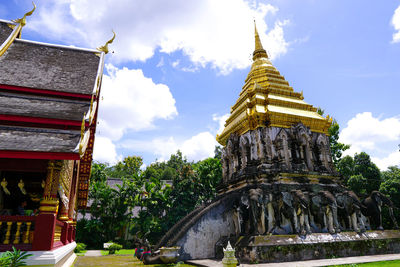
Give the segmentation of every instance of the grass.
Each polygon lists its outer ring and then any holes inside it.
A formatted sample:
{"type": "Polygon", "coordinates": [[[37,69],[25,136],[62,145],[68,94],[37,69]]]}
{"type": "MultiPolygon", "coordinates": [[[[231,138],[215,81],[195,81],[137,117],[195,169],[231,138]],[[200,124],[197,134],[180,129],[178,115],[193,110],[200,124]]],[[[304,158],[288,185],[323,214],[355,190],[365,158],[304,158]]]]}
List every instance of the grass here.
{"type": "Polygon", "coordinates": [[[78,253],[74,253],[78,256],[84,256],[87,251],[88,250],[82,250],[82,251],[78,253]]]}
{"type": "Polygon", "coordinates": [[[400,260],[394,260],[392,261],[387,261],[375,262],[365,263],[355,264],[339,265],[335,265],[331,267],[384,267],[382,266],[389,267],[396,267],[400,266],[400,260]]]}
{"type": "MultiPolygon", "coordinates": [[[[117,251],[116,250],[115,255],[129,255],[133,256],[134,252],[134,249],[122,249],[117,251]]],[[[101,253],[103,255],[109,255],[109,254],[108,250],[102,250],[101,253]]]]}
{"type": "Polygon", "coordinates": [[[171,264],[167,265],[163,264],[149,265],[145,265],[140,261],[133,257],[133,255],[106,255],[108,256],[92,257],[77,257],[73,267],[90,267],[113,266],[122,266],[145,267],[143,266],[150,267],[192,267],[195,265],[183,264],[171,264]]]}

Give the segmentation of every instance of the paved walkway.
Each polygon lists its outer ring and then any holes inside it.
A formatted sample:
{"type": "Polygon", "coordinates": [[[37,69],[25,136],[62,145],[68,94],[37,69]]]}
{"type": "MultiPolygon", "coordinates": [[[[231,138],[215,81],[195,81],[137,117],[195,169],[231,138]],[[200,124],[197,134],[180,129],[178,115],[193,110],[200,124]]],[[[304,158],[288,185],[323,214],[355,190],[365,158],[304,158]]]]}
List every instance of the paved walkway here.
{"type": "MultiPolygon", "coordinates": [[[[383,255],[360,256],[356,257],[348,257],[332,259],[311,260],[305,261],[301,261],[278,263],[252,264],[241,264],[240,267],[251,267],[255,266],[266,267],[308,267],[327,266],[331,265],[352,264],[381,261],[400,260],[400,254],[387,254],[383,255]]],[[[205,259],[207,260],[196,260],[188,261],[188,263],[192,263],[199,266],[218,267],[222,266],[221,261],[211,260],[205,259]]]]}
{"type": "Polygon", "coordinates": [[[86,251],[85,256],[102,256],[101,254],[101,250],[87,250],[87,253],[86,251]]]}

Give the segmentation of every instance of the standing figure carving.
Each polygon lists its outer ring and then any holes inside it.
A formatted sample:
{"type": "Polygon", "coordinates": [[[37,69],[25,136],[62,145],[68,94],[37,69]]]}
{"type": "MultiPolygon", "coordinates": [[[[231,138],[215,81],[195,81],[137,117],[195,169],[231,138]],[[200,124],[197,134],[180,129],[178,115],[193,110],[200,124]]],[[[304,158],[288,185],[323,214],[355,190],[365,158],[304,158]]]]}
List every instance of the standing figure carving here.
{"type": "Polygon", "coordinates": [[[323,135],[319,135],[316,142],[317,147],[319,152],[320,152],[319,157],[321,163],[323,167],[326,171],[332,171],[331,164],[332,166],[330,152],[327,137],[323,135]]]}
{"type": "Polygon", "coordinates": [[[247,133],[239,137],[239,145],[241,164],[241,169],[244,169],[247,165],[250,158],[250,142],[248,133],[247,133]]]}
{"type": "Polygon", "coordinates": [[[291,170],[291,153],[290,155],[288,136],[285,130],[281,128],[281,130],[277,137],[276,136],[276,141],[277,145],[276,145],[278,152],[278,156],[281,163],[283,163],[282,169],[289,170],[291,170]]]}
{"type": "Polygon", "coordinates": [[[300,156],[301,158],[305,163],[309,171],[313,171],[314,167],[313,166],[312,157],[311,146],[310,148],[311,138],[307,128],[302,124],[298,124],[295,129],[296,129],[297,133],[297,139],[299,140],[300,150],[300,156]]]}

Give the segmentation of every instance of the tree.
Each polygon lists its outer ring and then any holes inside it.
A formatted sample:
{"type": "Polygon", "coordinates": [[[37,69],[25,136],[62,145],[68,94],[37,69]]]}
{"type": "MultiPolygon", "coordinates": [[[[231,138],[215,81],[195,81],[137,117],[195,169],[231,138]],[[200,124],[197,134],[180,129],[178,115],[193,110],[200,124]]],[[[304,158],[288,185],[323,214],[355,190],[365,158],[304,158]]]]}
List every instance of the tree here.
{"type": "Polygon", "coordinates": [[[220,158],[208,158],[192,165],[197,175],[199,180],[199,184],[197,189],[199,192],[199,199],[198,203],[210,201],[216,197],[216,188],[221,181],[222,177],[222,166],[220,158]]]}
{"type": "Polygon", "coordinates": [[[380,191],[386,195],[390,197],[396,207],[400,207],[400,168],[397,166],[390,166],[392,167],[388,167],[388,170],[382,172],[382,182],[380,186],[380,191]]]}
{"type": "Polygon", "coordinates": [[[355,154],[354,158],[347,156],[341,159],[337,164],[339,172],[343,175],[344,181],[345,184],[350,187],[350,189],[359,194],[368,194],[374,190],[378,190],[381,183],[381,177],[379,168],[372,162],[369,155],[364,152],[358,153],[360,154],[355,154]]]}
{"type": "Polygon", "coordinates": [[[371,161],[370,157],[367,153],[363,152],[362,152],[358,154],[356,153],[354,157],[354,170],[355,174],[360,174],[365,178],[367,182],[366,186],[366,190],[368,194],[373,191],[375,190],[379,190],[379,188],[381,181],[381,176],[379,168],[371,161]]]}
{"type": "Polygon", "coordinates": [[[350,148],[350,145],[345,144],[338,142],[339,136],[339,125],[336,120],[333,120],[332,124],[329,128],[328,130],[329,136],[330,148],[332,156],[332,159],[335,165],[339,162],[342,156],[342,153],[346,150],[350,148]]]}
{"type": "MultiPolygon", "coordinates": [[[[331,125],[328,129],[329,137],[330,147],[332,158],[333,161],[336,167],[338,167],[337,164],[340,160],[344,151],[350,148],[350,145],[345,144],[338,142],[340,129],[338,122],[334,119],[331,125]]],[[[317,113],[322,116],[324,115],[324,110],[319,107],[317,110],[317,113]]]]}
{"type": "Polygon", "coordinates": [[[351,175],[347,182],[348,187],[358,195],[360,196],[361,195],[365,196],[367,193],[366,184],[367,186],[367,179],[360,174],[356,174],[358,175],[351,175]]]}
{"type": "Polygon", "coordinates": [[[107,164],[98,162],[93,162],[92,165],[90,178],[92,182],[95,182],[100,181],[105,182],[107,179],[107,171],[109,167],[107,164]]]}
{"type": "Polygon", "coordinates": [[[143,164],[143,160],[141,157],[137,156],[127,156],[129,157],[125,157],[122,161],[120,161],[115,165],[111,167],[108,171],[108,175],[111,177],[115,178],[130,177],[137,175],[139,176],[141,172],[140,168],[143,164]]]}
{"type": "Polygon", "coordinates": [[[337,164],[337,169],[342,175],[344,179],[344,184],[347,185],[348,183],[349,178],[355,173],[354,168],[354,159],[350,156],[344,156],[337,164]]]}

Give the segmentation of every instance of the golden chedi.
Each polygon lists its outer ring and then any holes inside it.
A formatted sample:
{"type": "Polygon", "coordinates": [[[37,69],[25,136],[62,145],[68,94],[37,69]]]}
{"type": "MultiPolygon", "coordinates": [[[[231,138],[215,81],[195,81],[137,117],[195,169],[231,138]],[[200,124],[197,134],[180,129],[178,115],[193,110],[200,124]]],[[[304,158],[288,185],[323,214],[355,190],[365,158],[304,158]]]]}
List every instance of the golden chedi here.
{"type": "Polygon", "coordinates": [[[237,101],[231,108],[231,112],[230,116],[226,121],[225,128],[221,134],[217,136],[217,140],[221,145],[225,145],[230,135],[234,133],[241,135],[248,131],[261,127],[271,126],[289,128],[293,125],[300,122],[312,131],[327,134],[332,121],[327,115],[326,119],[317,113],[317,109],[304,101],[303,93],[295,92],[286,80],[272,64],[265,50],[262,45],[256,27],[255,30],[255,49],[253,53],[253,64],[237,101]]]}

